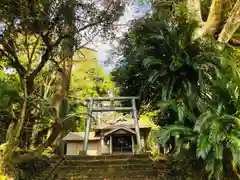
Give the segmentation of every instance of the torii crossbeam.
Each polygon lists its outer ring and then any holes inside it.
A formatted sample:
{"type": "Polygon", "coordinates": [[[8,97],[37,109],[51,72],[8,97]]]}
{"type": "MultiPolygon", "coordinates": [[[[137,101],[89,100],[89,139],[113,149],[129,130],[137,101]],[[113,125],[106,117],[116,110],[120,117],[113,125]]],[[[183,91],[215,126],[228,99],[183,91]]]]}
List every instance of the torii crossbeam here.
{"type": "Polygon", "coordinates": [[[140,133],[138,117],[136,105],[136,100],[140,98],[138,97],[95,97],[93,98],[86,98],[85,101],[88,102],[88,114],[85,128],[84,143],[83,148],[83,152],[87,153],[89,135],[91,127],[91,121],[92,113],[95,112],[120,112],[118,111],[122,112],[126,111],[133,112],[136,135],[137,145],[140,149],[141,144],[140,133]],[[124,101],[127,100],[131,101],[131,107],[106,107],[108,108],[100,107],[94,107],[94,102],[99,101],[108,101],[112,102],[117,101],[124,101]]]}

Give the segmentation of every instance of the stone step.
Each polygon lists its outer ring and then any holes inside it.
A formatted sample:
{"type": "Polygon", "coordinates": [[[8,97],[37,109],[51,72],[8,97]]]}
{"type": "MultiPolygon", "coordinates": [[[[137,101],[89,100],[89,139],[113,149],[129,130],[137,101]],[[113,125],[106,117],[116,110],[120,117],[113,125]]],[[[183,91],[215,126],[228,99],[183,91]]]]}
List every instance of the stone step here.
{"type": "Polygon", "coordinates": [[[143,159],[137,158],[139,159],[114,159],[98,160],[87,160],[89,161],[83,160],[75,160],[65,159],[63,163],[62,164],[67,166],[70,165],[70,166],[77,165],[81,165],[83,164],[85,166],[97,165],[101,165],[106,164],[106,165],[111,164],[111,165],[120,164],[152,164],[152,160],[148,158],[149,159],[143,159]]]}
{"type": "MultiPolygon", "coordinates": [[[[155,163],[150,159],[148,154],[134,155],[128,155],[124,154],[124,155],[87,156],[66,156],[62,162],[58,167],[57,172],[52,175],[54,175],[53,179],[56,180],[158,180],[158,167],[156,167],[155,163]]],[[[164,168],[166,162],[162,162],[162,167],[164,168]]]]}
{"type": "MultiPolygon", "coordinates": [[[[125,177],[115,178],[108,178],[106,177],[102,178],[96,177],[98,178],[87,178],[89,177],[85,178],[80,178],[76,177],[72,178],[66,177],[59,177],[61,178],[57,178],[53,180],[136,180],[136,178],[131,178],[127,177],[123,178],[125,177]]],[[[145,177],[143,178],[137,178],[137,180],[161,180],[157,177],[145,177]]]]}
{"type": "Polygon", "coordinates": [[[121,155],[123,154],[109,155],[105,155],[93,156],[81,155],[65,156],[65,159],[78,160],[97,160],[114,159],[126,159],[143,158],[149,158],[149,153],[146,153],[137,155],[128,154],[130,155],[125,154],[121,155]]]}
{"type": "Polygon", "coordinates": [[[56,179],[58,175],[58,177],[75,178],[111,178],[126,178],[124,177],[133,178],[138,178],[153,177],[157,177],[158,174],[156,170],[151,170],[152,169],[148,170],[141,170],[143,171],[136,170],[126,171],[122,171],[116,172],[118,171],[106,172],[101,172],[103,173],[97,172],[91,172],[93,171],[85,172],[86,173],[79,171],[80,172],[70,173],[71,172],[60,174],[62,173],[58,173],[58,174],[55,179],[56,179]]]}
{"type": "Polygon", "coordinates": [[[155,167],[153,165],[149,164],[128,164],[120,165],[117,164],[113,165],[108,165],[90,166],[77,166],[71,165],[73,166],[67,165],[69,166],[62,165],[58,167],[59,171],[64,172],[75,172],[82,171],[80,172],[91,171],[98,171],[96,172],[102,171],[107,172],[111,170],[115,170],[119,171],[124,170],[122,171],[128,170],[132,170],[136,169],[140,170],[147,169],[155,169],[155,167]]]}

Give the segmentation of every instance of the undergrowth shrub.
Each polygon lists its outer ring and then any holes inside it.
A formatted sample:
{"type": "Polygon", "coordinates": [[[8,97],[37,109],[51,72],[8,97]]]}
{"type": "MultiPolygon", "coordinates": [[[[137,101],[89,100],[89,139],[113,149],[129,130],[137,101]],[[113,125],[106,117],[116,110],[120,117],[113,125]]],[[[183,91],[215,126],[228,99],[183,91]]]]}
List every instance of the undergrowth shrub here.
{"type": "Polygon", "coordinates": [[[19,180],[42,180],[45,175],[46,174],[44,174],[47,169],[51,167],[51,163],[50,163],[49,159],[44,157],[45,158],[38,158],[25,163],[23,163],[19,165],[16,167],[17,175],[16,179],[19,180]]]}

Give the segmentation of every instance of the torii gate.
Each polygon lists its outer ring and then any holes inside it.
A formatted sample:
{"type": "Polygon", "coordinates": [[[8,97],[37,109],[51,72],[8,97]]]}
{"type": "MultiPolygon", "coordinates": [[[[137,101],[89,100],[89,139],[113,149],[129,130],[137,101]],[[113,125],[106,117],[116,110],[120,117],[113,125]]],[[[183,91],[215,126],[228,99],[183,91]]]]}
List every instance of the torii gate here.
{"type": "Polygon", "coordinates": [[[86,98],[85,100],[88,104],[88,114],[86,123],[85,128],[84,143],[83,148],[83,152],[87,153],[88,145],[89,134],[91,127],[91,121],[92,113],[95,112],[109,112],[128,111],[133,112],[135,128],[136,133],[137,147],[140,148],[141,146],[140,132],[139,125],[137,110],[136,105],[136,100],[140,98],[138,97],[97,97],[93,98],[86,98]],[[108,108],[100,107],[94,107],[94,102],[105,101],[113,102],[117,100],[118,101],[131,100],[132,107],[107,107],[108,108]]]}

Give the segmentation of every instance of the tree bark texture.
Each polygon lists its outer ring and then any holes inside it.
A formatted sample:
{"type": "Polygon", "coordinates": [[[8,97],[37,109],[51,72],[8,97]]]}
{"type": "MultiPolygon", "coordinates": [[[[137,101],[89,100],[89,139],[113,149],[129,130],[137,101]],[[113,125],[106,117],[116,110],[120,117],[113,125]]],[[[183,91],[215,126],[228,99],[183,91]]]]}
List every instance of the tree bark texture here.
{"type": "Polygon", "coordinates": [[[196,39],[201,38],[205,36],[214,36],[219,27],[219,25],[221,21],[222,3],[222,0],[214,0],[212,1],[208,16],[206,23],[205,21],[204,23],[202,19],[201,8],[201,1],[199,0],[188,0],[187,5],[188,9],[190,13],[191,17],[195,17],[192,19],[196,21],[199,23],[199,27],[196,30],[193,39],[196,39]]]}
{"type": "Polygon", "coordinates": [[[190,18],[198,22],[200,26],[203,24],[201,9],[201,1],[199,0],[187,0],[187,6],[190,16],[189,14],[189,18],[190,18]]]}
{"type": "Polygon", "coordinates": [[[18,146],[21,138],[20,138],[23,127],[26,117],[27,108],[28,104],[28,97],[26,85],[24,87],[24,96],[23,105],[21,109],[20,117],[17,123],[15,128],[13,129],[15,130],[10,132],[12,133],[11,136],[6,143],[6,147],[4,149],[2,153],[3,153],[2,158],[3,162],[11,162],[12,157],[14,152],[18,146]]]}
{"type": "MultiPolygon", "coordinates": [[[[206,36],[211,36],[213,37],[218,36],[218,41],[224,44],[231,42],[234,34],[240,26],[240,0],[237,0],[230,13],[230,14],[225,23],[222,30],[221,29],[219,35],[216,35],[216,32],[218,32],[220,27],[220,24],[223,20],[223,11],[226,9],[223,9],[223,0],[212,0],[211,6],[209,12],[206,23],[205,21],[204,23],[202,19],[201,4],[201,0],[187,0],[187,7],[191,18],[199,23],[199,25],[195,32],[193,39],[203,38],[206,36]]],[[[236,42],[236,40],[233,41],[236,42]]]]}
{"type": "MultiPolygon", "coordinates": [[[[63,50],[64,48],[66,53],[62,56],[63,60],[63,65],[58,67],[59,76],[58,77],[56,81],[55,98],[54,96],[53,103],[53,107],[55,108],[56,114],[56,118],[51,130],[50,134],[45,141],[41,144],[34,150],[33,151],[26,154],[20,155],[18,157],[14,158],[13,163],[16,164],[22,163],[32,159],[41,155],[44,151],[47,148],[54,142],[61,133],[64,119],[66,117],[67,111],[67,101],[69,88],[70,84],[70,80],[72,68],[72,63],[73,63],[72,59],[73,55],[74,37],[70,37],[70,38],[64,40],[68,46],[63,46],[63,50]]],[[[63,45],[65,44],[63,41],[63,45]]]]}
{"type": "Polygon", "coordinates": [[[226,23],[223,28],[218,38],[218,41],[222,43],[228,43],[233,36],[234,34],[240,26],[240,0],[238,0],[235,4],[231,12],[229,17],[226,22],[226,23]]]}

